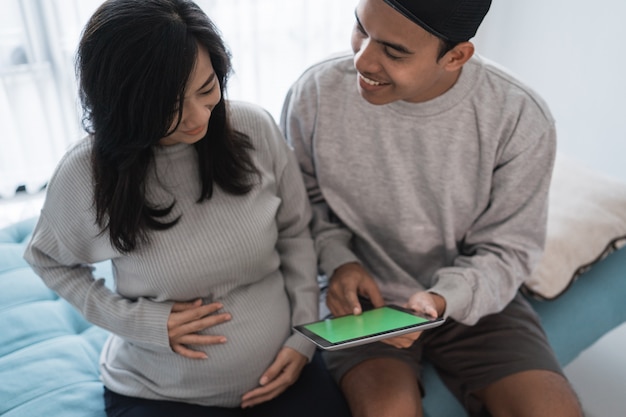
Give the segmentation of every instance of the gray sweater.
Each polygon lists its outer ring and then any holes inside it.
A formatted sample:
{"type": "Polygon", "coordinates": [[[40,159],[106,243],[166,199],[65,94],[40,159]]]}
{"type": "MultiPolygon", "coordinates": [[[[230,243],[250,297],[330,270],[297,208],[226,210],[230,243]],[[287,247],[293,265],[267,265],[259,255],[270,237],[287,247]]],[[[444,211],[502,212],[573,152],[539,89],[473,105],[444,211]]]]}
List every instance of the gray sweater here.
{"type": "Polygon", "coordinates": [[[298,157],[314,212],[313,231],[322,272],[330,276],[337,267],[348,262],[359,261],[373,275],[387,301],[403,304],[416,291],[428,289],[443,296],[447,302],[446,315],[470,326],[487,314],[498,312],[508,304],[540,258],[544,244],[547,213],[547,198],[556,145],[554,121],[546,105],[539,96],[503,70],[475,55],[465,66],[456,84],[443,95],[423,103],[396,102],[380,106],[368,104],[357,91],[357,77],[350,54],[328,59],[307,70],[291,89],[284,104],[281,126],[298,157]]]}
{"type": "Polygon", "coordinates": [[[251,136],[254,145],[253,160],[261,173],[262,181],[248,195],[236,196],[224,193],[218,186],[209,202],[197,203],[200,187],[196,166],[197,155],[192,145],[180,144],[156,148],[156,165],[147,180],[150,201],[167,203],[177,199],[173,216],[182,215],[180,222],[169,230],[150,233],[151,242],[126,255],[117,252],[95,224],[90,156],[92,140],[86,137],[65,155],[50,182],[44,206],[25,257],[48,286],[72,304],[91,322],[112,332],[102,351],[101,372],[105,385],[118,393],[145,398],[175,400],[207,405],[238,406],[243,393],[257,386],[260,377],[283,346],[288,346],[311,358],[314,346],[291,330],[292,325],[317,319],[318,301],[314,245],[309,232],[310,208],[295,158],[269,114],[252,105],[232,102],[233,127],[251,136]],[[209,359],[192,360],[173,352],[170,347],[166,325],[173,302],[192,300],[201,297],[220,301],[232,316],[230,321],[210,329],[205,333],[225,335],[228,343],[193,348],[205,351],[209,359]],[[94,278],[90,264],[112,259],[116,291],[109,290],[102,279],[94,278]]]}

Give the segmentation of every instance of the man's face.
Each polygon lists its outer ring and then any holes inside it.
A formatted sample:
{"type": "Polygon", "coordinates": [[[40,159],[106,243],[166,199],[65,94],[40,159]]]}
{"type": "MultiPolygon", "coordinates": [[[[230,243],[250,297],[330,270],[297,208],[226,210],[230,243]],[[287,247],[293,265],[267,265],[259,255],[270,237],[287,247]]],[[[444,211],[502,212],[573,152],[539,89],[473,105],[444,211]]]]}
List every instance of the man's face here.
{"type": "Polygon", "coordinates": [[[355,12],[356,20],[351,39],[355,66],[358,72],[358,82],[359,90],[364,99],[373,104],[379,105],[401,100],[412,102],[423,102],[439,96],[452,87],[458,76],[458,71],[452,72],[445,69],[445,59],[437,60],[440,40],[398,12],[382,0],[360,0],[355,12]]]}

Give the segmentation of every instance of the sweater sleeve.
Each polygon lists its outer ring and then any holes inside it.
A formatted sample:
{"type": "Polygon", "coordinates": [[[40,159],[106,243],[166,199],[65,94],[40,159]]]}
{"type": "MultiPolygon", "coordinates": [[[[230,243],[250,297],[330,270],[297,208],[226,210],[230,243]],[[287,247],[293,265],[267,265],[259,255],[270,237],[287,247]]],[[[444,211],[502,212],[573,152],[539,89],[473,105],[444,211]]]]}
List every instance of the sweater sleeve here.
{"type": "MultiPolygon", "coordinates": [[[[291,303],[291,319],[292,325],[297,325],[318,320],[319,301],[319,291],[316,279],[316,255],[310,232],[309,225],[311,218],[311,211],[295,156],[284,140],[278,127],[272,122],[272,134],[276,148],[277,156],[276,167],[277,193],[281,201],[276,217],[278,229],[277,249],[281,262],[280,267],[285,283],[285,288],[291,303]]],[[[294,349],[311,359],[316,347],[309,341],[297,333],[292,333],[284,345],[294,349]]]]}
{"type": "Polygon", "coordinates": [[[128,299],[121,296],[107,286],[103,278],[97,279],[94,275],[93,264],[121,256],[110,245],[107,237],[101,234],[95,224],[91,199],[92,193],[88,158],[83,158],[75,148],[60,163],[47,188],[45,203],[32,237],[23,256],[47,286],[72,305],[90,322],[135,343],[143,343],[148,347],[170,349],[166,323],[173,303],[158,303],[146,298],[128,299]]]}
{"type": "Polygon", "coordinates": [[[519,288],[538,262],[542,254],[545,241],[549,187],[556,149],[556,132],[553,121],[548,124],[535,122],[529,130],[534,134],[518,133],[504,148],[492,176],[490,204],[476,220],[459,245],[459,254],[451,266],[438,270],[434,278],[434,284],[429,291],[442,295],[447,300],[447,309],[445,314],[466,325],[473,325],[483,316],[501,311],[514,297],[519,288]]]}
{"type": "Polygon", "coordinates": [[[312,208],[313,214],[311,228],[319,261],[320,271],[330,277],[336,268],[347,263],[359,261],[350,248],[352,233],[333,213],[328,205],[318,184],[316,175],[312,140],[314,133],[314,123],[317,112],[316,94],[312,91],[303,94],[301,84],[295,84],[288,93],[285,100],[281,116],[281,127],[289,144],[293,147],[300,169],[312,208]]]}

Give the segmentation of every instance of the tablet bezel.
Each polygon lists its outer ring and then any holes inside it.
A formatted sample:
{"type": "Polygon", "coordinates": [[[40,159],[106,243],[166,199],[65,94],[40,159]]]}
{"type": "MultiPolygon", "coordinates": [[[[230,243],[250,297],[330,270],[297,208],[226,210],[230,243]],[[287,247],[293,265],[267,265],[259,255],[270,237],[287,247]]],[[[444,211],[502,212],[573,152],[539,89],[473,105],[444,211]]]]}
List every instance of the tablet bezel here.
{"type": "Polygon", "coordinates": [[[378,332],[356,338],[343,340],[333,343],[313,332],[305,327],[316,323],[335,320],[346,316],[328,318],[314,322],[293,326],[293,329],[310,340],[322,349],[332,351],[374,342],[387,338],[398,336],[409,333],[429,329],[441,325],[446,320],[442,317],[434,319],[418,315],[414,311],[392,304],[366,311],[362,313],[383,308],[388,308],[428,320],[427,321],[397,328],[378,332]]]}

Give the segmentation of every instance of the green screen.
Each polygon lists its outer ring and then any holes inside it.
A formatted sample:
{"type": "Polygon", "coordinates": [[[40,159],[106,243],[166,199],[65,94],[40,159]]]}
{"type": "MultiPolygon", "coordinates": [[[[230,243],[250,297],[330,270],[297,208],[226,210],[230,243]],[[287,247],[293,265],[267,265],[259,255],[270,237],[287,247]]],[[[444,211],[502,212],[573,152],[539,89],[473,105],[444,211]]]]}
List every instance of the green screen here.
{"type": "Polygon", "coordinates": [[[374,334],[388,331],[428,321],[426,319],[386,307],[370,310],[356,316],[352,315],[329,319],[319,322],[306,325],[304,327],[330,342],[334,343],[346,340],[355,339],[374,334]]]}

